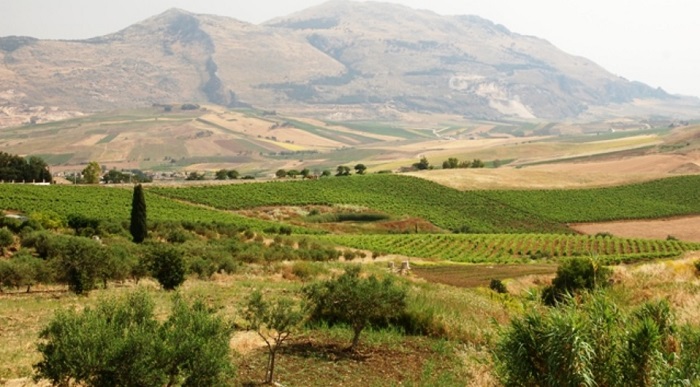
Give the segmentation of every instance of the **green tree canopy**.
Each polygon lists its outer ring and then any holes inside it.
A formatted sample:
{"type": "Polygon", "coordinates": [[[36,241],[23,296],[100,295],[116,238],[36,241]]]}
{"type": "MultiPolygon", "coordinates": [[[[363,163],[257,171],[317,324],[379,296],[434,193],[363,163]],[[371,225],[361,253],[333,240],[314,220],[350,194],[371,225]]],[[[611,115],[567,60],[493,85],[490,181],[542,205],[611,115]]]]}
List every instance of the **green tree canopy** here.
{"type": "Polygon", "coordinates": [[[99,184],[102,173],[102,169],[99,164],[95,161],[91,161],[82,171],[83,179],[84,184],[99,184]]]}
{"type": "Polygon", "coordinates": [[[192,386],[222,386],[232,384],[233,370],[231,366],[229,342],[233,330],[230,324],[213,314],[212,310],[200,301],[189,303],[175,296],[170,314],[163,323],[156,318],[152,299],[144,292],[135,292],[122,299],[104,299],[95,307],[88,307],[81,311],[67,310],[59,311],[51,321],[40,333],[41,342],[37,346],[42,359],[34,366],[37,379],[47,379],[54,385],[115,386],[162,386],[169,385],[192,386]]]}
{"type": "Polygon", "coordinates": [[[29,182],[52,182],[52,177],[49,168],[45,161],[38,157],[32,156],[26,159],[17,155],[13,155],[5,152],[0,152],[0,180],[4,181],[29,182]]]}
{"type": "Polygon", "coordinates": [[[356,165],[355,166],[354,168],[357,174],[362,175],[366,173],[367,167],[363,164],[360,163],[356,165]]]}
{"type": "Polygon", "coordinates": [[[351,326],[354,334],[350,349],[355,349],[358,344],[361,332],[372,323],[385,322],[402,314],[406,307],[407,288],[396,283],[392,277],[385,277],[382,281],[373,275],[367,278],[360,277],[360,266],[354,266],[347,268],[345,273],[334,279],[314,284],[304,288],[304,292],[312,307],[312,319],[324,321],[331,323],[345,323],[351,326]]]}

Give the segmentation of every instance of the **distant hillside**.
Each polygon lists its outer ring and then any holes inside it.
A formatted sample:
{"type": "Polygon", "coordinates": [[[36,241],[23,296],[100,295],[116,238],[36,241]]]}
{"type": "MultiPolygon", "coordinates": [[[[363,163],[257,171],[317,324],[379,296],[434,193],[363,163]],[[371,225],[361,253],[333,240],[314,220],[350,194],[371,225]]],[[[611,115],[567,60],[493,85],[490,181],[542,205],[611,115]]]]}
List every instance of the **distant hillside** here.
{"type": "Polygon", "coordinates": [[[446,113],[475,118],[499,119],[509,117],[558,119],[576,117],[596,107],[617,106],[603,114],[622,111],[619,106],[646,100],[644,114],[652,114],[656,104],[680,106],[673,114],[697,111],[698,100],[669,96],[666,92],[615,76],[589,60],[564,53],[543,39],[520,35],[477,16],[443,16],[396,5],[339,0],[256,26],[225,17],[192,14],[182,10],[172,9],[113,34],[80,41],[53,41],[13,36],[0,38],[0,125],[13,125],[20,121],[53,119],[90,112],[177,102],[211,103],[229,107],[253,106],[265,109],[281,109],[330,117],[340,114],[350,118],[387,118],[403,112],[446,113]]]}

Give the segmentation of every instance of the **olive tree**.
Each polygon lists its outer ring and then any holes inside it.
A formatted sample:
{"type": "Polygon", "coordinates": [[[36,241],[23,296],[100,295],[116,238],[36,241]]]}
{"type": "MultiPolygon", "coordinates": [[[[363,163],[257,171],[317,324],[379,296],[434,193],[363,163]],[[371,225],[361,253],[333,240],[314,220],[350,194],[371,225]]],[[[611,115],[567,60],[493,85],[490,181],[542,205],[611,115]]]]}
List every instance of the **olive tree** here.
{"type": "Polygon", "coordinates": [[[163,322],[155,317],[153,300],[144,292],[135,292],[122,299],[104,299],[95,307],[86,307],[83,311],[60,310],[41,332],[38,347],[42,359],[34,365],[36,380],[46,379],[55,385],[116,386],[207,386],[231,384],[232,375],[229,342],[232,331],[231,325],[215,315],[201,302],[188,303],[180,298],[175,298],[169,317],[163,322]]]}
{"type": "Polygon", "coordinates": [[[269,384],[273,383],[276,355],[278,351],[293,331],[297,329],[304,319],[305,315],[302,309],[294,300],[286,298],[280,298],[273,301],[264,300],[261,292],[257,290],[249,297],[244,316],[248,324],[248,329],[256,331],[261,338],[265,341],[268,351],[268,359],[265,383],[269,384]]]}
{"type": "Polygon", "coordinates": [[[313,284],[304,288],[304,292],[312,307],[312,319],[326,321],[330,323],[342,323],[347,324],[353,329],[353,339],[349,350],[355,350],[359,342],[360,335],[364,329],[374,323],[386,323],[390,320],[399,316],[405,311],[407,291],[405,287],[396,283],[392,276],[388,276],[381,280],[373,275],[366,278],[360,277],[360,266],[352,266],[346,269],[345,273],[336,278],[313,284]]]}

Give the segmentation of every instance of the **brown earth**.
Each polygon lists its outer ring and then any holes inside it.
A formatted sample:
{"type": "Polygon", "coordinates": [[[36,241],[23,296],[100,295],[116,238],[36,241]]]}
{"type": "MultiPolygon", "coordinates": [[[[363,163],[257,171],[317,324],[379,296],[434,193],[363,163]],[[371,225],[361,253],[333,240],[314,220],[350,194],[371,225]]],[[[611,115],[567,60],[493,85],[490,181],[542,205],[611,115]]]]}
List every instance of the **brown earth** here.
{"type": "Polygon", "coordinates": [[[683,241],[700,242],[700,216],[690,216],[667,219],[624,221],[597,223],[573,224],[570,226],[575,230],[587,234],[595,234],[601,232],[608,232],[616,236],[624,237],[639,238],[665,239],[670,235],[683,241]]]}

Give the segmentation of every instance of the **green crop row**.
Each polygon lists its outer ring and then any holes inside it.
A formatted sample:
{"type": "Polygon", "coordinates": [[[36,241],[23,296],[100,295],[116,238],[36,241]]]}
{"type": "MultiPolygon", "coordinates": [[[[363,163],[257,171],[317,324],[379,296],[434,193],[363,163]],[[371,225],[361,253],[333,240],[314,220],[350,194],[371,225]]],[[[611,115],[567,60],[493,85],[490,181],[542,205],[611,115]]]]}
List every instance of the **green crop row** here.
{"type": "Polygon", "coordinates": [[[533,259],[574,257],[579,256],[591,256],[604,262],[615,263],[656,258],[676,257],[687,251],[700,249],[700,243],[688,243],[677,241],[637,239],[579,235],[543,234],[413,234],[411,235],[326,235],[321,237],[323,240],[347,247],[365,250],[380,254],[395,254],[415,257],[462,262],[514,262],[533,259]]]}
{"type": "MultiPolygon", "coordinates": [[[[132,194],[132,190],[118,187],[92,186],[64,186],[60,185],[42,186],[15,184],[1,184],[0,189],[0,210],[13,210],[28,214],[35,212],[41,212],[52,211],[65,219],[72,214],[80,214],[90,218],[127,221],[130,217],[132,194]]],[[[148,192],[146,192],[146,200],[149,220],[170,221],[212,222],[234,224],[251,229],[262,230],[278,227],[277,223],[248,218],[238,215],[183,203],[148,192]]],[[[294,232],[303,232],[306,230],[296,227],[294,232]]]]}
{"type": "Polygon", "coordinates": [[[515,208],[479,193],[458,191],[423,179],[397,175],[368,175],[366,176],[336,177],[313,180],[276,182],[195,187],[167,188],[155,187],[149,189],[160,195],[227,210],[235,210],[267,206],[336,205],[344,204],[360,206],[392,215],[401,216],[407,215],[426,219],[445,229],[482,233],[505,232],[511,233],[532,232],[567,233],[567,227],[532,213],[515,208]]]}
{"type": "Polygon", "coordinates": [[[481,193],[513,207],[528,212],[537,214],[557,222],[590,222],[618,220],[656,218],[694,214],[700,214],[700,202],[698,198],[700,190],[700,176],[680,176],[636,184],[602,188],[570,190],[528,190],[490,191],[481,193]]]}

